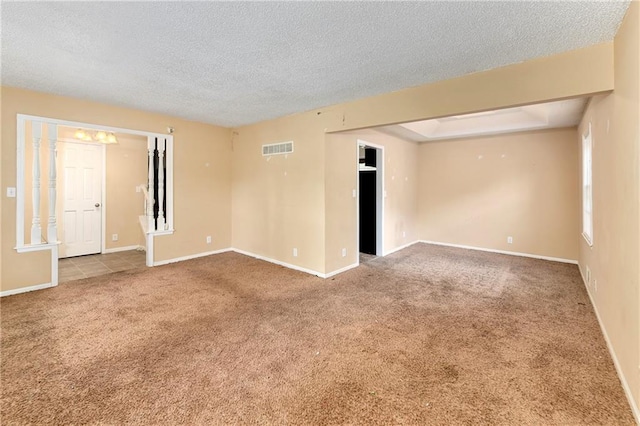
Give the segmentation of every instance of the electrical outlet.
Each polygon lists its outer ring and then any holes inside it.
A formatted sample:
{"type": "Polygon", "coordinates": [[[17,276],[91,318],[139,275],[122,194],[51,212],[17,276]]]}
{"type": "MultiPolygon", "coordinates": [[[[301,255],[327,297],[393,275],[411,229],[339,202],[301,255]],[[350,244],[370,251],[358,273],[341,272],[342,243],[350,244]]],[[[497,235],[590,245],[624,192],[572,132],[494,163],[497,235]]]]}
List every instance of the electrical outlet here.
{"type": "Polygon", "coordinates": [[[207,244],[211,244],[212,240],[212,237],[211,236],[207,236],[206,238],[206,242],[207,244]]]}
{"type": "Polygon", "coordinates": [[[591,285],[591,272],[589,267],[587,265],[586,270],[586,283],[587,285],[591,285]]]}
{"type": "Polygon", "coordinates": [[[352,197],[355,198],[357,197],[357,193],[356,189],[353,189],[352,192],[352,197]]]}
{"type": "Polygon", "coordinates": [[[347,249],[346,248],[342,248],[342,257],[346,257],[347,253],[347,249]]]}
{"type": "Polygon", "coordinates": [[[507,238],[507,242],[508,244],[512,244],[513,242],[513,238],[512,236],[508,236],[507,238]]]}
{"type": "Polygon", "coordinates": [[[16,196],[16,188],[14,187],[7,187],[6,194],[7,197],[11,198],[15,198],[16,196]]]}
{"type": "Polygon", "coordinates": [[[118,234],[112,234],[112,241],[118,241],[118,234]]]}
{"type": "Polygon", "coordinates": [[[594,291],[598,292],[597,291],[597,281],[594,277],[593,283],[594,291]]]}
{"type": "Polygon", "coordinates": [[[293,248],[293,256],[296,257],[298,256],[298,250],[297,248],[293,248]]]}
{"type": "Polygon", "coordinates": [[[406,236],[406,231],[403,231],[402,233],[402,237],[405,238],[406,236]]]}

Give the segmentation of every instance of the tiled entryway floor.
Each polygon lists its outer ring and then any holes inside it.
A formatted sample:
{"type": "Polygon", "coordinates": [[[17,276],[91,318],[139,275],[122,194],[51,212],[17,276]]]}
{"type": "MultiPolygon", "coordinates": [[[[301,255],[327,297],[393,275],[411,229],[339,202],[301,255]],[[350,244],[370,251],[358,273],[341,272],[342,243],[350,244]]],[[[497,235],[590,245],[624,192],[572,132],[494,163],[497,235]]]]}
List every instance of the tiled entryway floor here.
{"type": "Polygon", "coordinates": [[[145,251],[130,250],[121,252],[105,254],[99,254],[60,259],[59,262],[59,283],[108,274],[114,272],[138,268],[145,267],[145,251]]]}

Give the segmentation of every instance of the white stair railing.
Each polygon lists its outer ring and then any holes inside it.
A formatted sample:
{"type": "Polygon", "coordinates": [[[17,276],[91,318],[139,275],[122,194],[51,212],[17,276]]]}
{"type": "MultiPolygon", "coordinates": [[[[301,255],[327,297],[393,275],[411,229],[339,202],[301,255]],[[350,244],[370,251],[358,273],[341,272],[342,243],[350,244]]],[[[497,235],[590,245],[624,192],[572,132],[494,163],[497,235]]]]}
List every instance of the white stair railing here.
{"type": "Polygon", "coordinates": [[[155,231],[155,227],[153,217],[154,205],[155,201],[154,201],[145,184],[142,184],[137,187],[144,195],[144,215],[140,217],[140,223],[145,234],[155,231]]]}

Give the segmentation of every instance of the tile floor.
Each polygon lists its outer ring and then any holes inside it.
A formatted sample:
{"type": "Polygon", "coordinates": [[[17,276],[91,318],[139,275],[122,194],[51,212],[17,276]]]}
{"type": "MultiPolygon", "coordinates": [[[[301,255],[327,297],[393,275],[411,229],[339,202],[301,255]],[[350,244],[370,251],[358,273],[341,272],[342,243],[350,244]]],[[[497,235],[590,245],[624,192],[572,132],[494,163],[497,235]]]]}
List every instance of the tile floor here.
{"type": "Polygon", "coordinates": [[[114,272],[138,268],[145,267],[145,251],[132,250],[128,251],[105,254],[99,254],[67,258],[59,260],[59,283],[108,274],[114,272]]]}

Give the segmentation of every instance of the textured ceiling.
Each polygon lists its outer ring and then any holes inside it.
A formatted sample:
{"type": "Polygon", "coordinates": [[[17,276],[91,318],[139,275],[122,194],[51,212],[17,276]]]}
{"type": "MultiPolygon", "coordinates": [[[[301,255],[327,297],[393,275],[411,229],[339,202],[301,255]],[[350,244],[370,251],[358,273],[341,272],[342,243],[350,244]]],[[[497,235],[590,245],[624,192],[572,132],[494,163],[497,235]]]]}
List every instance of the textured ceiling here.
{"type": "Polygon", "coordinates": [[[136,108],[226,126],[240,125],[475,72],[612,40],[629,2],[255,2],[2,2],[2,84],[136,108]]]}

